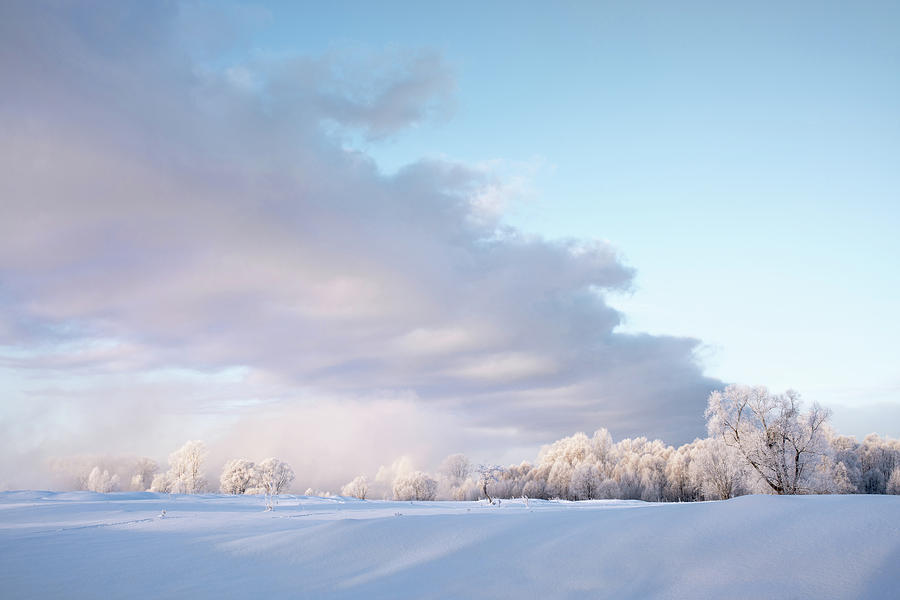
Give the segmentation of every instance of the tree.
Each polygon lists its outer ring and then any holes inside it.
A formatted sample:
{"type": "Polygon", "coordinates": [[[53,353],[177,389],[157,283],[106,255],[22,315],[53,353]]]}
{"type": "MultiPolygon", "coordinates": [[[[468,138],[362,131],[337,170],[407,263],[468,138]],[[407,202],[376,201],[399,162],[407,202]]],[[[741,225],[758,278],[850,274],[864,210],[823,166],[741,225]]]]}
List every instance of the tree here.
{"type": "Polygon", "coordinates": [[[472,471],[472,465],[468,458],[463,454],[454,454],[445,458],[439,470],[442,475],[450,482],[450,484],[455,486],[459,485],[468,478],[472,471]]]}
{"type": "Polygon", "coordinates": [[[398,477],[394,482],[393,487],[393,493],[396,500],[418,500],[423,501],[435,499],[437,488],[437,482],[432,478],[419,470],[412,473],[398,477]]]}
{"type": "Polygon", "coordinates": [[[882,494],[886,493],[886,486],[896,465],[900,467],[900,440],[892,440],[888,438],[882,438],[876,434],[869,434],[858,447],[858,455],[862,474],[860,486],[862,492],[867,493],[882,494]]]}
{"type": "Polygon", "coordinates": [[[746,469],[742,458],[736,449],[725,444],[721,439],[713,438],[695,441],[689,468],[693,479],[697,482],[704,499],[726,500],[744,493],[744,481],[746,477],[746,469]]]}
{"type": "Polygon", "coordinates": [[[169,491],[174,493],[195,494],[204,492],[208,486],[202,472],[202,467],[207,453],[205,445],[202,441],[188,441],[181,448],[170,455],[169,460],[170,469],[168,475],[170,482],[169,491]]]}
{"type": "Polygon", "coordinates": [[[138,491],[146,491],[151,487],[153,479],[158,470],[158,465],[156,461],[145,457],[142,457],[135,460],[132,470],[132,475],[130,483],[133,490],[138,491]]]}
{"type": "Polygon", "coordinates": [[[291,466],[285,462],[273,457],[265,460],[259,463],[256,468],[256,476],[259,484],[265,491],[266,495],[277,495],[287,490],[290,485],[294,480],[295,476],[294,472],[291,466]]]}
{"type": "Polygon", "coordinates": [[[255,479],[258,486],[263,492],[265,496],[266,510],[274,510],[275,497],[287,489],[293,481],[295,476],[293,470],[289,464],[276,458],[272,457],[263,461],[256,466],[255,473],[255,479]]]}
{"type": "Polygon", "coordinates": [[[693,449],[698,440],[692,444],[680,446],[677,451],[671,453],[668,459],[665,470],[666,488],[665,499],[678,502],[691,501],[698,499],[700,491],[697,479],[692,476],[691,467],[693,460],[693,449]]]}
{"type": "Polygon", "coordinates": [[[576,500],[585,500],[598,498],[602,479],[599,469],[596,465],[590,462],[584,462],[575,467],[571,479],[570,488],[570,492],[576,500]]]}
{"type": "Polygon", "coordinates": [[[169,472],[156,473],[153,478],[148,491],[159,493],[172,493],[172,480],[169,472]]]}
{"type": "Polygon", "coordinates": [[[344,486],[341,491],[342,496],[348,496],[357,498],[361,500],[365,500],[369,490],[368,481],[365,475],[360,475],[355,478],[344,486]]]}
{"type": "Polygon", "coordinates": [[[900,467],[893,468],[893,470],[889,479],[887,483],[886,489],[886,493],[894,495],[900,495],[900,467]]]}
{"type": "Polygon", "coordinates": [[[89,475],[87,481],[87,489],[91,491],[102,493],[106,493],[118,490],[119,484],[119,478],[117,474],[110,475],[109,470],[100,470],[99,466],[94,466],[89,475]]]}
{"type": "Polygon", "coordinates": [[[249,488],[253,487],[256,477],[256,472],[254,463],[245,459],[232,459],[226,463],[220,478],[220,488],[223,493],[236,495],[245,494],[249,488]]]}
{"type": "Polygon", "coordinates": [[[494,482],[498,481],[504,472],[503,468],[497,465],[487,464],[478,465],[479,482],[479,486],[483,495],[489,502],[493,503],[493,499],[491,496],[489,489],[489,485],[494,482]]]}
{"type": "Polygon", "coordinates": [[[830,412],[816,404],[807,412],[801,413],[800,395],[791,390],[779,395],[771,395],[766,388],[730,385],[723,392],[715,391],[710,395],[706,414],[710,436],[722,440],[727,446],[737,449],[742,457],[772,491],[778,494],[795,494],[811,491],[808,485],[809,479],[829,449],[825,435],[830,412]]]}
{"type": "Polygon", "coordinates": [[[574,499],[575,495],[570,490],[570,485],[576,466],[592,460],[593,452],[592,440],[585,435],[582,431],[571,436],[561,439],[542,449],[539,459],[539,469],[547,472],[547,492],[561,498],[574,499]]]}

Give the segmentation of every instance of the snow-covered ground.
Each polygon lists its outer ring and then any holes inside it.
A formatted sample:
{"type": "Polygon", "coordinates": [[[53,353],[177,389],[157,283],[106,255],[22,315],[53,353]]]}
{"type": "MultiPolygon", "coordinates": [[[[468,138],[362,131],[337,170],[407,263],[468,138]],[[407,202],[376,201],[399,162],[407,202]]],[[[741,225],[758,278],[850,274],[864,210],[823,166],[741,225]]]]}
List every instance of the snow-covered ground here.
{"type": "Polygon", "coordinates": [[[543,502],[503,501],[500,506],[463,502],[392,502],[282,496],[275,512],[265,512],[261,497],[173,496],[148,493],[96,494],[92,493],[0,492],[0,598],[41,598],[623,598],[900,598],[900,497],[868,496],[744,497],[722,503],[654,504],[635,501],[543,502]]]}

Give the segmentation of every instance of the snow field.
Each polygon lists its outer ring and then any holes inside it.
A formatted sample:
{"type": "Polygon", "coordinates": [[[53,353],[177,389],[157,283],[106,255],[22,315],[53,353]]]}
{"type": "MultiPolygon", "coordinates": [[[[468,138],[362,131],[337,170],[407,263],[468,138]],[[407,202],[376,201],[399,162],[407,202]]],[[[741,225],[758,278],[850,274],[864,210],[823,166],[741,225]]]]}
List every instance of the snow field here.
{"type": "Polygon", "coordinates": [[[0,492],[0,596],[7,598],[232,598],[276,595],[295,598],[896,598],[900,587],[900,496],[745,496],[730,501],[663,504],[609,500],[579,502],[503,501],[498,507],[476,502],[396,502],[281,495],[275,511],[267,512],[261,497],[138,493],[98,494],[87,492],[0,492]]]}

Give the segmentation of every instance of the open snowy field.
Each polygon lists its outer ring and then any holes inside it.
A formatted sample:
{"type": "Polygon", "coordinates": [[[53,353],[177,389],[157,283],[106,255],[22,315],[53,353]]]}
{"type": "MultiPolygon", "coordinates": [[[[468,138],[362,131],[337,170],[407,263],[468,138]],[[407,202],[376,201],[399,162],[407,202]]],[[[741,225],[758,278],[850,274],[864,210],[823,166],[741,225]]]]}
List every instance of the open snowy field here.
{"type": "Polygon", "coordinates": [[[657,504],[634,501],[546,502],[503,501],[500,506],[463,502],[397,502],[282,496],[275,511],[266,513],[261,497],[183,496],[146,493],[97,494],[86,492],[8,492],[0,494],[0,597],[9,598],[569,598],[896,598],[900,590],[900,496],[748,496],[724,502],[657,504]]]}

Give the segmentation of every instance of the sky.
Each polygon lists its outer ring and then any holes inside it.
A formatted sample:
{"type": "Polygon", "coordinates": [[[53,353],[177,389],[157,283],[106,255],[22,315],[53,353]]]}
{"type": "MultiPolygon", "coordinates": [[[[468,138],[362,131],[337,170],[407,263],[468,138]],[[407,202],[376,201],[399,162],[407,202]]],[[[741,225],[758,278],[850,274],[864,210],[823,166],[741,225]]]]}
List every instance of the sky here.
{"type": "Polygon", "coordinates": [[[48,485],[42,469],[59,457],[92,454],[165,456],[187,439],[205,439],[213,461],[281,455],[313,486],[333,485],[405,455],[420,468],[432,468],[451,451],[498,463],[532,458],[540,445],[573,433],[607,427],[616,438],[643,435],[679,445],[705,433],[703,411],[709,392],[732,382],[792,388],[834,410],[833,425],[843,433],[900,436],[897,301],[900,289],[900,10],[895,3],[765,3],[729,7],[716,3],[452,3],[275,3],[7,2],[0,9],[0,176],[0,488],[48,485]]]}

